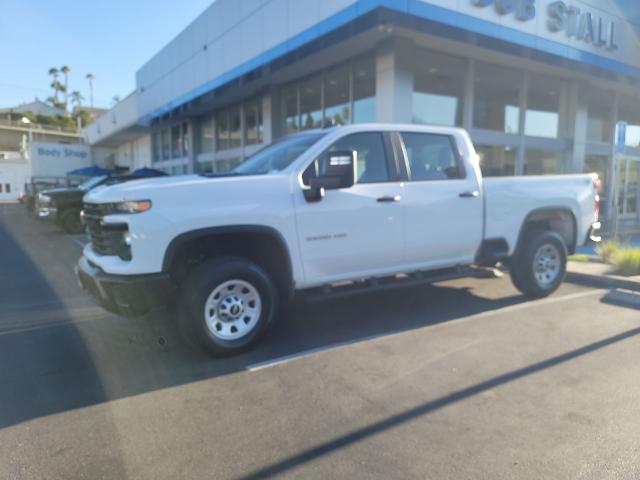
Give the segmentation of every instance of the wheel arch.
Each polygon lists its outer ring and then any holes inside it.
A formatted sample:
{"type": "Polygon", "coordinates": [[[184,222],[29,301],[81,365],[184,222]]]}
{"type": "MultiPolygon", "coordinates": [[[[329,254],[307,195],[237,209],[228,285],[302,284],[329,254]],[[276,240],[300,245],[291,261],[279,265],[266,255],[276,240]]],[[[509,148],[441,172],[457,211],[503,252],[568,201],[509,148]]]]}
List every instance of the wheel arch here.
{"type": "Polygon", "coordinates": [[[551,206],[535,209],[528,213],[521,225],[513,255],[516,255],[523,247],[528,232],[534,230],[553,231],[559,234],[563,239],[567,248],[568,254],[574,254],[577,244],[577,221],[574,212],[569,208],[565,206],[551,206]]]}
{"type": "Polygon", "coordinates": [[[231,255],[242,256],[258,263],[271,275],[278,289],[285,298],[289,299],[293,296],[294,284],[293,267],[289,248],[285,239],[279,231],[272,227],[261,225],[233,225],[235,226],[210,227],[186,232],[177,236],[170,241],[163,258],[162,271],[171,275],[175,280],[181,269],[188,269],[186,265],[178,265],[181,260],[186,259],[197,262],[199,258],[213,258],[217,256],[231,255]]]}

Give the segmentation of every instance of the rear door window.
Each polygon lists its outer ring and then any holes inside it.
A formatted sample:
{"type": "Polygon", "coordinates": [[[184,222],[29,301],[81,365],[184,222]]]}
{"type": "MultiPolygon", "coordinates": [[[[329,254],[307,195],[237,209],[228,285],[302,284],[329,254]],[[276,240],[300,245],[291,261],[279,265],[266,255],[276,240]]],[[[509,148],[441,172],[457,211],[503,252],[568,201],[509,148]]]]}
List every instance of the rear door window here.
{"type": "Polygon", "coordinates": [[[447,135],[424,133],[406,132],[401,134],[406,152],[410,179],[414,181],[425,181],[461,179],[465,177],[464,169],[456,150],[454,140],[451,136],[447,135]]]}

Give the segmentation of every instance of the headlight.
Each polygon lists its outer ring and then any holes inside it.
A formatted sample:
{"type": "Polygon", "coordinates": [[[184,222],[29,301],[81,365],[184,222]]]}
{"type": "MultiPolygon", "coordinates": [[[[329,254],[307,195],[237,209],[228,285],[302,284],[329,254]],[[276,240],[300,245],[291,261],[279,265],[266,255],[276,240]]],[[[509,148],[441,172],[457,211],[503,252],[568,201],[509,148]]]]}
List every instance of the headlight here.
{"type": "Polygon", "coordinates": [[[142,200],[140,201],[127,201],[114,204],[114,211],[117,213],[126,213],[130,214],[135,213],[141,213],[147,211],[151,209],[152,204],[150,200],[142,200]]]}
{"type": "Polygon", "coordinates": [[[48,196],[43,194],[38,194],[38,199],[40,203],[50,203],[51,199],[52,198],[48,196]]]}

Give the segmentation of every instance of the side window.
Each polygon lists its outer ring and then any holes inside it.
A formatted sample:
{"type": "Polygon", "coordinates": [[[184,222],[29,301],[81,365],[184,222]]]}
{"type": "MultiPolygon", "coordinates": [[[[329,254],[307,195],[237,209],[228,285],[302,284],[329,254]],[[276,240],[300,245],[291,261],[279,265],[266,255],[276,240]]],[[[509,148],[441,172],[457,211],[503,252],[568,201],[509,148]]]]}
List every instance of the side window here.
{"type": "Polygon", "coordinates": [[[329,148],[328,152],[335,151],[354,150],[357,152],[356,183],[376,183],[389,181],[389,175],[384,145],[381,133],[371,132],[359,133],[346,136],[338,140],[334,145],[329,148]]]}
{"type": "Polygon", "coordinates": [[[454,149],[454,141],[451,137],[446,135],[419,133],[401,133],[407,154],[411,176],[411,180],[417,181],[432,180],[444,180],[465,178],[464,170],[454,149]]]}

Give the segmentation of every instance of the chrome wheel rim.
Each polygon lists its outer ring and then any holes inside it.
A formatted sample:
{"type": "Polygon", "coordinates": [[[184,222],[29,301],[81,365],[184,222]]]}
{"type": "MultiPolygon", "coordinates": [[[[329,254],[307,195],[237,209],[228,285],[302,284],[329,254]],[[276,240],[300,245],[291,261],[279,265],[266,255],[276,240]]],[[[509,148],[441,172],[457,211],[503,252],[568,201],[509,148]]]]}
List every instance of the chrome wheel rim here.
{"type": "Polygon", "coordinates": [[[537,283],[541,288],[547,288],[554,284],[560,274],[561,266],[561,256],[557,247],[552,244],[545,244],[540,246],[534,257],[533,266],[534,275],[537,283]]]}
{"type": "Polygon", "coordinates": [[[243,337],[250,333],[256,326],[260,317],[262,308],[260,296],[256,288],[250,283],[244,280],[234,279],[225,282],[217,286],[208,297],[204,309],[204,315],[207,328],[213,336],[222,340],[235,340],[243,337]]]}

